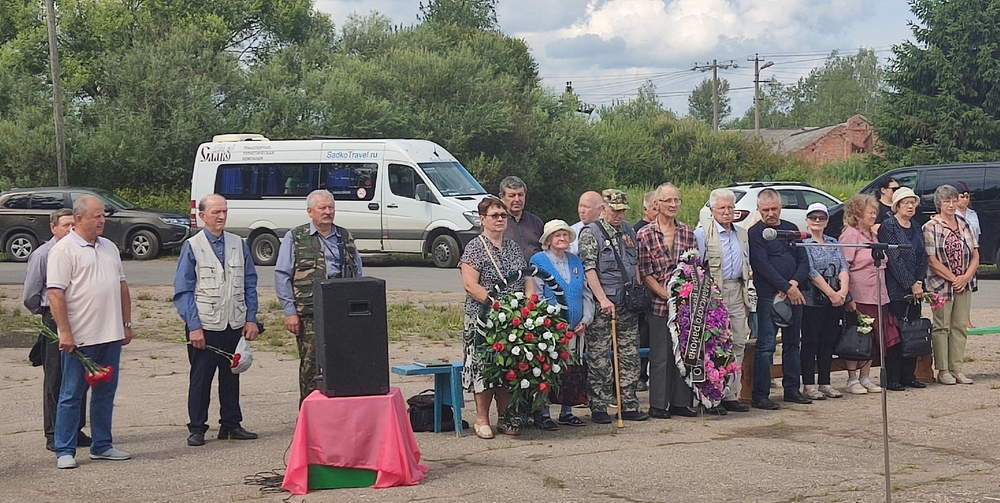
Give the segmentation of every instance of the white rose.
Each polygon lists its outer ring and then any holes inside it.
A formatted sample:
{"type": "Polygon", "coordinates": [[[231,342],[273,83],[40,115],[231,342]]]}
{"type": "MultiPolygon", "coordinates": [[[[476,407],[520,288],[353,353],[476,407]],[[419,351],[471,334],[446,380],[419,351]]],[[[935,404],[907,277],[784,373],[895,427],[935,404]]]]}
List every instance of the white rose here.
{"type": "Polygon", "coordinates": [[[493,328],[494,325],[492,320],[490,319],[491,320],[487,320],[486,325],[487,328],[493,328]]]}
{"type": "Polygon", "coordinates": [[[530,318],[525,322],[525,327],[530,330],[531,329],[532,329],[536,326],[530,318]]]}
{"type": "Polygon", "coordinates": [[[556,305],[555,308],[555,313],[553,314],[557,314],[561,311],[561,307],[558,305],[556,305]]]}
{"type": "Polygon", "coordinates": [[[533,356],[531,352],[527,350],[525,350],[525,357],[529,360],[531,360],[533,356]]]}
{"type": "Polygon", "coordinates": [[[546,343],[542,342],[538,344],[538,348],[543,351],[547,349],[548,347],[548,345],[546,343]]]}
{"type": "Polygon", "coordinates": [[[545,339],[552,340],[553,338],[553,334],[550,332],[545,332],[542,337],[545,339]]]}
{"type": "Polygon", "coordinates": [[[544,319],[543,317],[539,317],[534,320],[535,325],[539,326],[543,326],[544,324],[544,319]]]}
{"type": "Polygon", "coordinates": [[[511,353],[516,356],[521,354],[521,347],[519,346],[515,346],[511,349],[511,353]]]}
{"type": "Polygon", "coordinates": [[[549,354],[550,358],[555,359],[553,360],[558,359],[559,355],[556,351],[552,350],[554,351],[549,352],[549,354]]]}
{"type": "Polygon", "coordinates": [[[528,380],[526,379],[522,379],[520,383],[520,387],[521,389],[525,389],[529,387],[530,384],[528,380]]]}
{"type": "Polygon", "coordinates": [[[500,322],[505,322],[506,320],[506,314],[502,312],[498,314],[498,318],[500,322]]]}
{"type": "Polygon", "coordinates": [[[511,342],[517,341],[516,340],[516,335],[512,333],[508,335],[508,341],[511,342]]]}
{"type": "Polygon", "coordinates": [[[559,364],[554,364],[553,363],[552,368],[553,373],[559,373],[561,370],[561,368],[559,364]]]}
{"type": "Polygon", "coordinates": [[[532,374],[536,377],[540,376],[541,372],[541,369],[537,367],[534,367],[532,370],[532,374]]]}
{"type": "Polygon", "coordinates": [[[514,295],[519,300],[524,298],[524,294],[521,292],[515,292],[514,295]]]}
{"type": "Polygon", "coordinates": [[[556,308],[554,306],[550,305],[548,307],[547,305],[546,312],[549,314],[553,314],[556,310],[556,308]]]}
{"type": "Polygon", "coordinates": [[[518,307],[518,303],[517,299],[512,299],[510,302],[510,306],[511,304],[512,308],[516,308],[518,307]]]}

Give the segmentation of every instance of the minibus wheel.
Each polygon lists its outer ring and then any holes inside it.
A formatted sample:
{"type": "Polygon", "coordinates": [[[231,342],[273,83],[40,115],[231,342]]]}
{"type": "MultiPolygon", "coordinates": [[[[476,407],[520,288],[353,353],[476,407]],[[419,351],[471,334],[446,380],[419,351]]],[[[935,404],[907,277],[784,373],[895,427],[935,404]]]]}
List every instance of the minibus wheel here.
{"type": "Polygon", "coordinates": [[[457,266],[460,257],[460,253],[458,243],[455,238],[447,234],[441,234],[434,238],[431,247],[431,254],[435,266],[441,268],[453,268],[457,266]]]}
{"type": "Polygon", "coordinates": [[[251,253],[255,264],[261,266],[271,266],[275,265],[277,258],[280,244],[278,238],[273,234],[269,232],[261,232],[254,237],[251,242],[251,253]]]}

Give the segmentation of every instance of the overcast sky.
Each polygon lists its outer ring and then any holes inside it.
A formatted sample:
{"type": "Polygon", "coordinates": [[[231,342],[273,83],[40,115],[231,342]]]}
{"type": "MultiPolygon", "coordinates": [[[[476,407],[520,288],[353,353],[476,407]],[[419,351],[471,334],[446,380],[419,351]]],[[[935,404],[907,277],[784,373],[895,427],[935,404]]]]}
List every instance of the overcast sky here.
{"type": "MultiPolygon", "coordinates": [[[[577,94],[587,103],[604,104],[635,95],[636,89],[647,79],[653,81],[664,105],[684,115],[687,111],[687,93],[709,73],[691,72],[692,66],[716,59],[721,63],[733,60],[739,67],[720,71],[720,77],[730,80],[733,116],[739,116],[752,104],[753,62],[746,61],[756,53],[776,64],[761,73],[762,80],[773,76],[784,82],[792,82],[823,61],[823,56],[835,49],[852,54],[860,47],[874,48],[883,62],[891,56],[890,47],[911,36],[907,23],[914,18],[904,0],[502,0],[498,2],[498,19],[502,31],[527,41],[546,87],[561,91],[566,81],[572,81],[577,94]]],[[[417,23],[418,0],[316,0],[316,9],[331,15],[338,27],[353,12],[364,14],[376,10],[401,25],[417,23]]]]}

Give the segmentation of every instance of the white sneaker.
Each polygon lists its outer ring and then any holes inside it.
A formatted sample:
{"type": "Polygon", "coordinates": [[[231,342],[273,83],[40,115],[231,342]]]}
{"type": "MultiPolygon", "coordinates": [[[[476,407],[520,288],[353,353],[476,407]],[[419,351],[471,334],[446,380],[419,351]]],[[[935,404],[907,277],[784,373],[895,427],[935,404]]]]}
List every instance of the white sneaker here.
{"type": "Polygon", "coordinates": [[[807,398],[814,400],[825,400],[826,396],[818,390],[817,385],[807,385],[803,394],[807,398]]]}
{"type": "Polygon", "coordinates": [[[878,393],[882,392],[882,388],[878,385],[873,382],[869,376],[865,376],[860,378],[860,384],[867,389],[868,392],[874,393],[878,393]]]}
{"type": "Polygon", "coordinates": [[[820,385],[819,390],[823,395],[829,398],[839,398],[844,395],[831,385],[820,385]]]}
{"type": "Polygon", "coordinates": [[[127,460],[131,458],[131,454],[112,447],[99,454],[91,453],[90,455],[90,459],[95,460],[112,460],[116,461],[127,460]]]}
{"type": "Polygon", "coordinates": [[[868,390],[857,380],[849,380],[847,387],[847,391],[852,394],[867,394],[868,390]]]}
{"type": "Polygon", "coordinates": [[[69,454],[58,456],[57,461],[57,469],[71,469],[79,467],[74,456],[69,454]]]}
{"type": "Polygon", "coordinates": [[[954,379],[960,384],[973,384],[974,382],[973,380],[965,376],[963,373],[959,372],[960,373],[953,373],[954,379]]]}
{"type": "Polygon", "coordinates": [[[956,378],[950,372],[946,371],[939,371],[937,378],[937,380],[940,384],[947,385],[953,385],[957,384],[956,378]]]}

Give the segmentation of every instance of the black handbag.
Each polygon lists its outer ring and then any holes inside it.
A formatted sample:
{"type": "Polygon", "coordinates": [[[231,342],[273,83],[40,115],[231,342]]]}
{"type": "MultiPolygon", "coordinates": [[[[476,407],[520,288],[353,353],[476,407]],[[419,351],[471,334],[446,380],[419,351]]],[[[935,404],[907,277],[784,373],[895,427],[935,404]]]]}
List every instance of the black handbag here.
{"type": "MultiPolygon", "coordinates": [[[[834,264],[829,264],[828,266],[818,271],[820,275],[834,291],[839,291],[840,287],[840,282],[839,277],[836,273],[836,268],[834,264]]],[[[816,286],[812,286],[810,289],[813,296],[813,301],[814,305],[820,307],[831,306],[832,304],[828,296],[816,286]]]]}
{"type": "MultiPolygon", "coordinates": [[[[434,399],[433,390],[429,389],[407,399],[409,418],[413,432],[430,432],[434,431],[434,399]]],[[[441,431],[455,431],[452,406],[442,404],[441,409],[441,431]]],[[[468,423],[462,419],[462,428],[469,428],[468,423]]]]}
{"type": "Polygon", "coordinates": [[[626,310],[634,312],[646,312],[651,306],[652,301],[649,291],[645,286],[630,279],[619,252],[617,243],[612,240],[603,226],[597,223],[607,241],[611,242],[614,255],[620,269],[623,278],[624,286],[623,290],[619,294],[616,304],[623,306],[626,310]]]}
{"type": "Polygon", "coordinates": [[[930,320],[925,318],[918,318],[912,321],[904,317],[900,322],[899,326],[901,350],[903,358],[914,358],[931,354],[932,350],[931,334],[932,324],[930,320]]]}
{"type": "Polygon", "coordinates": [[[872,337],[873,331],[866,334],[859,333],[857,323],[848,323],[845,321],[839,339],[834,348],[834,352],[838,357],[846,360],[863,361],[871,359],[872,345],[873,338],[872,337]]]}

